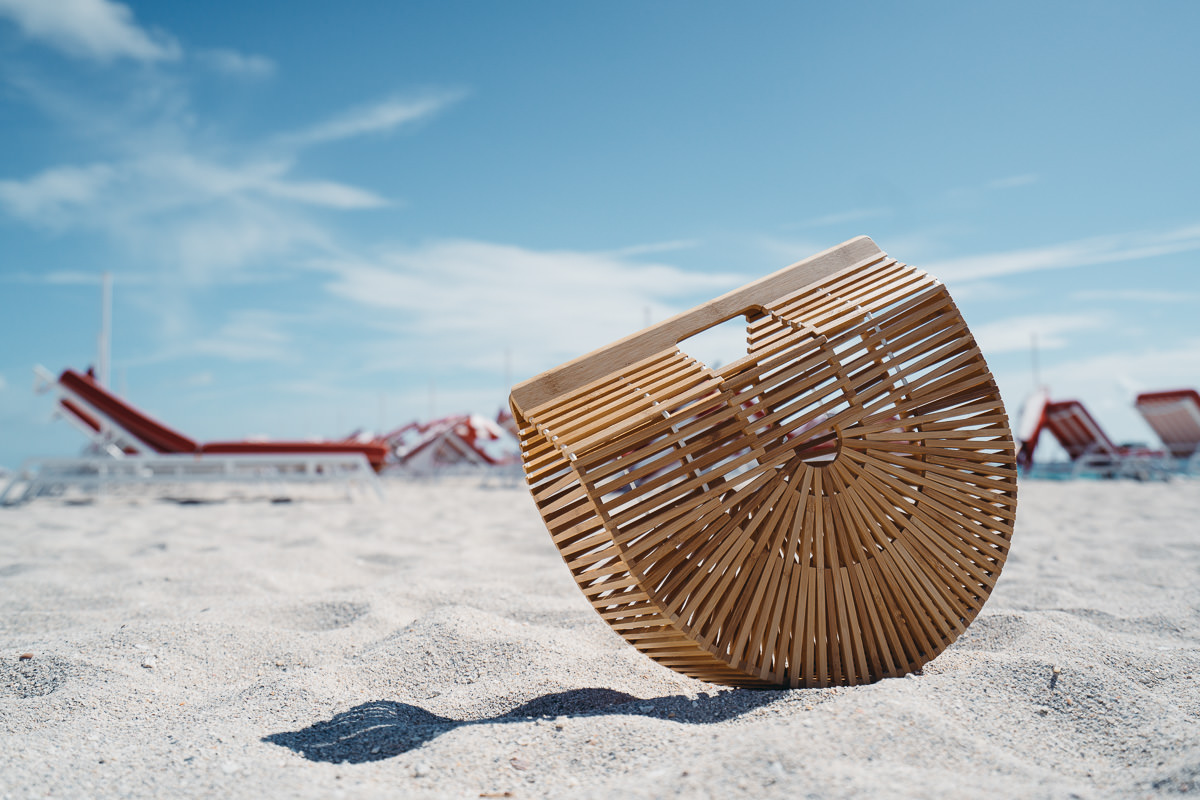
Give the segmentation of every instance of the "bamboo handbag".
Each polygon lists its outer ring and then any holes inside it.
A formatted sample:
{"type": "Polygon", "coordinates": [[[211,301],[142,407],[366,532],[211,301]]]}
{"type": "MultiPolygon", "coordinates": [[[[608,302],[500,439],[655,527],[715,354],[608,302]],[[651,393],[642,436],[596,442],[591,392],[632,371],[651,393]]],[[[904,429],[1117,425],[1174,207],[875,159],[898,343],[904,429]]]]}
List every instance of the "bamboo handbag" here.
{"type": "Polygon", "coordinates": [[[1015,445],[997,386],[960,313],[941,282],[884,254],[868,237],[859,237],[514,386],[509,400],[519,428],[526,480],[541,516],[579,587],[602,618],[635,648],[665,666],[704,681],[750,687],[854,685],[915,671],[950,645],[977,614],[994,587],[1008,553],[1016,509],[1015,445]],[[747,319],[746,356],[715,370],[681,352],[676,343],[739,315],[747,319]]]}

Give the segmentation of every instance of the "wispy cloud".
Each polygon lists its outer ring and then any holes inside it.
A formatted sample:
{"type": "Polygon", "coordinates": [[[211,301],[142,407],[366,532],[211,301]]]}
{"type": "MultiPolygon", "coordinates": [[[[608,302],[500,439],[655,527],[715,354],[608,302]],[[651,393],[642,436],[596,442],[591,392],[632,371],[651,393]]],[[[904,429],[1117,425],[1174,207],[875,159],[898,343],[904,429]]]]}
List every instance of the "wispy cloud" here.
{"type": "Polygon", "coordinates": [[[1125,402],[1130,402],[1134,393],[1140,391],[1192,387],[1197,389],[1197,378],[1200,374],[1200,336],[1187,338],[1144,349],[1105,353],[1087,358],[1052,365],[1052,388],[1059,385],[1064,390],[1068,387],[1108,384],[1123,388],[1126,394],[1125,402]]]}
{"type": "Polygon", "coordinates": [[[53,225],[67,222],[72,210],[95,203],[116,175],[116,170],[106,163],[85,166],[64,166],[48,169],[24,181],[6,180],[0,181],[0,206],[12,216],[40,225],[53,225]]]}
{"type": "Polygon", "coordinates": [[[635,262],[611,255],[568,251],[542,251],[478,241],[440,241],[413,248],[396,248],[371,259],[326,259],[316,265],[332,275],[327,289],[337,296],[374,311],[400,336],[418,336],[421,346],[388,344],[377,356],[380,364],[413,366],[440,361],[465,367],[495,368],[502,349],[511,350],[515,370],[533,372],[591,350],[641,327],[647,314],[659,321],[699,301],[744,284],[747,276],[689,272],[670,265],[635,262]]]}
{"type": "Polygon", "coordinates": [[[887,216],[891,213],[890,209],[882,208],[865,208],[833,213],[805,220],[793,226],[802,229],[824,227],[839,225],[887,216]]]}
{"type": "Polygon", "coordinates": [[[967,281],[1028,272],[1070,268],[1151,258],[1163,255],[1200,250],[1200,223],[1168,231],[1103,236],[1037,248],[1016,250],[950,259],[925,265],[930,272],[947,281],[967,281]]]}
{"type": "MultiPolygon", "coordinates": [[[[983,280],[963,283],[955,286],[952,294],[956,301],[977,301],[981,300],[993,305],[1001,301],[1009,302],[1018,298],[1027,297],[1029,293],[1028,288],[1011,281],[989,281],[983,280]]],[[[918,265],[921,269],[924,265],[918,265]]]]}
{"type": "Polygon", "coordinates": [[[334,141],[366,135],[390,132],[398,127],[430,117],[462,98],[465,94],[461,92],[437,92],[414,98],[390,98],[372,105],[351,110],[319,124],[281,137],[282,142],[294,145],[309,145],[334,141]]]}
{"type": "Polygon", "coordinates": [[[1016,188],[1027,186],[1037,183],[1040,179],[1039,175],[1031,173],[1026,173],[1007,177],[990,181],[983,187],[990,190],[1000,190],[1016,188]]]}
{"type": "Polygon", "coordinates": [[[297,247],[328,246],[326,229],[298,211],[304,206],[346,211],[386,206],[387,200],[368,190],[336,182],[300,180],[293,178],[294,164],[287,160],[261,160],[238,163],[220,162],[185,153],[163,151],[130,161],[53,168],[23,181],[0,181],[0,210],[31,225],[55,229],[98,231],[144,258],[177,265],[188,280],[205,281],[268,256],[279,256],[297,247]]]}
{"type": "Polygon", "coordinates": [[[330,181],[269,181],[260,187],[261,191],[271,196],[307,204],[337,209],[360,209],[381,207],[388,204],[386,200],[373,192],[355,187],[330,181]]]}
{"type": "Polygon", "coordinates": [[[1041,181],[1041,176],[1035,173],[1022,173],[993,179],[967,186],[960,186],[948,189],[946,195],[957,203],[978,203],[984,200],[989,193],[1000,192],[1031,186],[1041,181]]]}
{"type": "Polygon", "coordinates": [[[58,285],[64,286],[73,285],[99,285],[101,278],[100,274],[75,271],[49,271],[40,273],[26,272],[14,272],[0,275],[0,282],[23,284],[58,285]]]}
{"type": "MultiPolygon", "coordinates": [[[[63,132],[85,131],[92,158],[57,164],[27,175],[0,174],[0,214],[55,234],[98,233],[116,246],[125,261],[190,284],[246,281],[315,254],[338,252],[336,224],[329,214],[394,206],[395,202],[370,188],[306,172],[299,151],[306,145],[386,132],[429,118],[465,95],[460,91],[433,91],[393,96],[327,118],[297,132],[255,140],[229,140],[211,120],[200,119],[187,82],[163,70],[145,69],[121,78],[120,90],[101,102],[72,83],[59,83],[32,69],[15,69],[3,79],[24,99],[36,105],[63,132]]],[[[0,25],[7,16],[42,37],[64,42],[69,33],[105,38],[90,51],[91,55],[149,60],[183,57],[183,49],[172,39],[139,28],[129,8],[111,0],[0,0],[0,25]]],[[[220,47],[189,51],[181,69],[205,68],[244,78],[267,78],[276,68],[269,58],[220,47]]]]}
{"type": "Polygon", "coordinates": [[[757,238],[753,243],[759,250],[765,253],[772,263],[783,266],[797,261],[824,250],[837,243],[828,241],[824,243],[817,239],[799,238],[782,238],[770,236],[763,236],[757,238]]]}
{"type": "Polygon", "coordinates": [[[1138,303],[1161,304],[1195,303],[1200,300],[1200,292],[1134,288],[1125,289],[1092,289],[1073,292],[1070,296],[1072,300],[1083,301],[1116,301],[1122,303],[1133,302],[1138,303]]]}
{"type": "Polygon", "coordinates": [[[276,63],[269,58],[259,55],[247,55],[231,49],[216,48],[202,51],[196,54],[197,60],[214,71],[233,77],[256,79],[270,78],[276,72],[276,63]]]}
{"type": "Polygon", "coordinates": [[[177,60],[183,50],[174,39],[165,33],[148,31],[137,24],[129,7],[109,0],[0,0],[0,15],[14,21],[25,36],[53,47],[68,55],[104,62],[124,58],[147,62],[177,60]]]}
{"type": "Polygon", "coordinates": [[[1070,342],[1068,334],[1096,329],[1104,325],[1107,318],[1104,314],[1046,314],[1011,317],[981,324],[972,327],[972,332],[982,351],[989,354],[1024,350],[1029,350],[1036,335],[1038,349],[1052,350],[1067,346],[1070,342]]]}
{"type": "Polygon", "coordinates": [[[661,242],[633,245],[602,253],[604,255],[616,258],[623,258],[635,256],[663,253],[695,248],[701,244],[700,240],[673,240],[661,242]]]}
{"type": "Polygon", "coordinates": [[[156,257],[171,267],[176,279],[187,283],[202,284],[255,280],[254,276],[245,274],[261,267],[270,269],[272,264],[295,257],[299,253],[321,252],[332,247],[330,232],[325,227],[300,215],[282,212],[268,204],[245,201],[225,204],[208,210],[196,209],[195,213],[172,216],[167,223],[156,229],[122,228],[116,232],[129,240],[129,247],[144,256],[156,257]]]}
{"type": "Polygon", "coordinates": [[[194,351],[200,354],[214,356],[236,361],[267,361],[286,362],[296,357],[290,346],[292,338],[286,329],[290,319],[277,313],[263,310],[242,310],[233,312],[228,320],[212,335],[200,338],[195,342],[194,351]]]}
{"type": "Polygon", "coordinates": [[[369,191],[331,181],[302,181],[288,178],[295,165],[288,159],[257,160],[240,163],[224,163],[185,153],[166,152],[122,165],[123,170],[129,178],[141,184],[157,184],[157,195],[163,197],[176,196],[182,203],[192,199],[206,200],[253,195],[265,195],[320,206],[335,208],[362,208],[383,205],[386,201],[369,191]]]}

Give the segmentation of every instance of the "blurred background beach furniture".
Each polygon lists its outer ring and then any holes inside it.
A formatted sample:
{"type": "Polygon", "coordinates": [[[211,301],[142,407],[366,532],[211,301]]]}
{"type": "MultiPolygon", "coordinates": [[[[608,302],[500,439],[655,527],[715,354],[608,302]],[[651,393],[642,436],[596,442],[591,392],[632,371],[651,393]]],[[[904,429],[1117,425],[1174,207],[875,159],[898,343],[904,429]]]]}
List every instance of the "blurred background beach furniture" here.
{"type": "Polygon", "coordinates": [[[381,488],[375,474],[385,472],[419,479],[474,472],[485,478],[518,478],[519,446],[512,430],[511,416],[502,411],[495,421],[470,413],[424,422],[413,422],[383,436],[358,431],[340,440],[289,441],[253,440],[201,443],[149,416],[102,386],[91,368],[83,373],[68,368],[56,377],[41,366],[35,368],[37,392],[52,394],[56,402],[54,415],[75,427],[88,441],[77,458],[36,458],[25,461],[15,473],[0,475],[0,506],[46,497],[75,499],[141,492],[195,498],[200,489],[206,498],[245,495],[247,484],[266,484],[275,500],[292,496],[298,485],[333,484],[344,487],[348,498],[363,488],[379,496],[381,488]]]}
{"type": "Polygon", "coordinates": [[[244,493],[246,484],[269,484],[277,498],[286,484],[336,483],[350,490],[366,488],[378,495],[380,490],[375,474],[384,468],[389,451],[384,442],[351,440],[298,442],[240,441],[200,443],[147,415],[106,389],[91,369],[83,373],[67,368],[57,378],[40,366],[35,369],[38,390],[52,394],[56,401],[55,414],[84,434],[88,442],[79,458],[28,459],[0,490],[0,505],[19,503],[41,497],[70,498],[110,495],[139,489],[185,495],[202,483],[209,492],[216,486],[225,486],[225,493],[244,493]]]}
{"type": "Polygon", "coordinates": [[[1031,394],[1023,405],[1018,430],[1019,444],[1018,463],[1024,473],[1033,477],[1087,477],[1151,479],[1166,480],[1173,475],[1186,476],[1200,473],[1200,399],[1195,389],[1145,392],[1138,395],[1134,404],[1163,444],[1163,449],[1141,443],[1114,443],[1080,400],[1050,401],[1048,392],[1043,388],[1031,394]],[[1066,459],[1035,461],[1035,454],[1043,433],[1049,433],[1065,454],[1066,459]]]}
{"type": "Polygon", "coordinates": [[[1191,472],[1200,472],[1200,394],[1194,389],[1148,392],[1139,393],[1135,405],[1149,426],[1153,429],[1180,471],[1191,472]]]}

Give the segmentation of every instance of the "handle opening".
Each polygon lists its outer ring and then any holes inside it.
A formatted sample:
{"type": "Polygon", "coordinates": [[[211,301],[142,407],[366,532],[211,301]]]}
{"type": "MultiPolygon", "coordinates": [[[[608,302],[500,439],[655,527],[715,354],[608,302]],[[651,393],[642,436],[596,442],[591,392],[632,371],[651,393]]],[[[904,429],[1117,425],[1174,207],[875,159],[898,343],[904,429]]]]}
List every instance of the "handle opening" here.
{"type": "Polygon", "coordinates": [[[676,345],[680,351],[706,365],[714,371],[747,355],[748,323],[762,314],[762,310],[758,308],[737,314],[678,341],[676,345]]]}

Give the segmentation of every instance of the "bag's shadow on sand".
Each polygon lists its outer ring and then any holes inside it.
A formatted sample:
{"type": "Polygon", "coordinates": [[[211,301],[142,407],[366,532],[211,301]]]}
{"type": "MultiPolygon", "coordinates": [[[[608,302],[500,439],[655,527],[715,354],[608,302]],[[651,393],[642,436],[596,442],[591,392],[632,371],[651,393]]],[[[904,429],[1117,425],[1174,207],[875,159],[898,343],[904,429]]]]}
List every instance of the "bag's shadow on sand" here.
{"type": "Polygon", "coordinates": [[[707,724],[728,720],[777,699],[783,691],[728,690],[712,695],[703,694],[694,700],[681,695],[642,699],[614,690],[591,688],[543,695],[504,714],[481,720],[458,720],[440,716],[412,704],[383,700],[365,703],[298,731],[280,732],[264,737],[263,741],[289,748],[311,761],[360,763],[380,760],[410,751],[446,732],[465,726],[512,723],[547,717],[590,717],[621,714],[653,717],[686,724],[707,724]]]}

